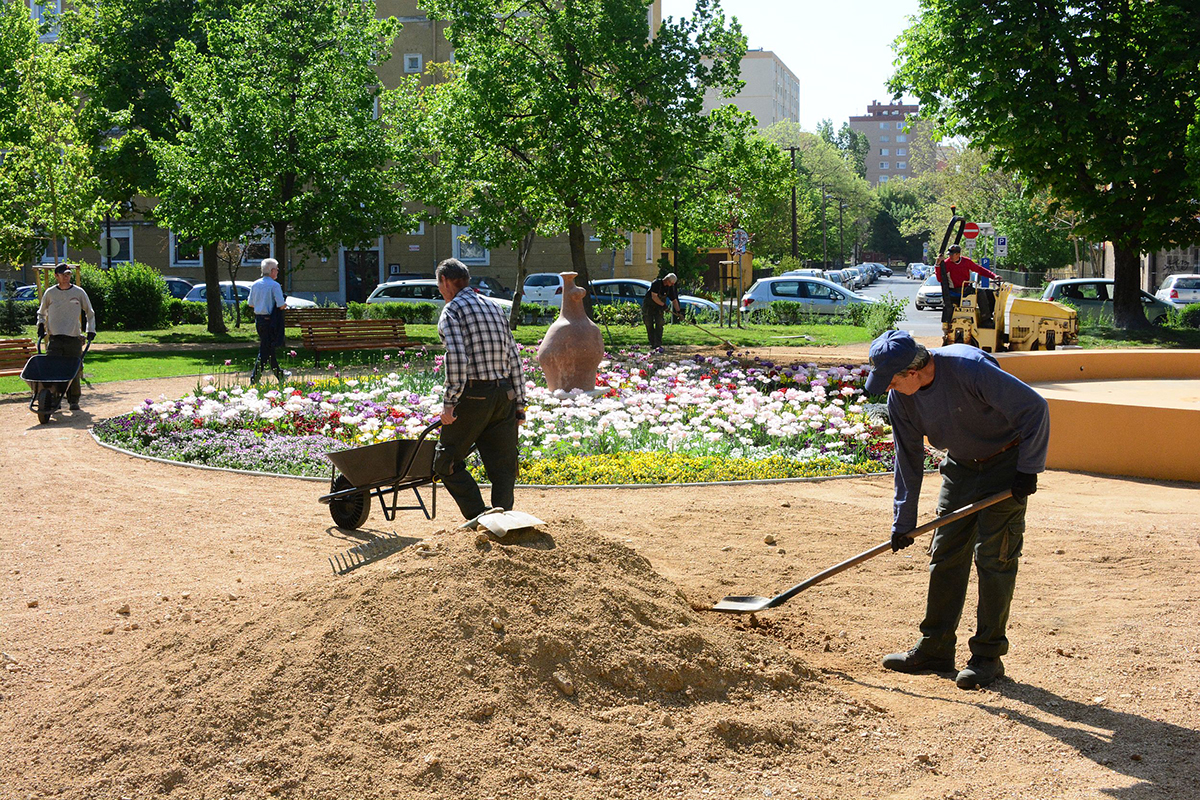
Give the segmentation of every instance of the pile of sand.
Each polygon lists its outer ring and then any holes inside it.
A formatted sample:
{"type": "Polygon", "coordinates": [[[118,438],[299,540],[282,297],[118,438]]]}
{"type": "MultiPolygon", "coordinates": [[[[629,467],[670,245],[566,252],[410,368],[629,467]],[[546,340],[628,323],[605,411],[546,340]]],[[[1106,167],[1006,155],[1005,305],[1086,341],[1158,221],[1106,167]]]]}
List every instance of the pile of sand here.
{"type": "MultiPolygon", "coordinates": [[[[566,519],[502,544],[458,531],[444,531],[429,540],[437,555],[422,556],[414,546],[341,577],[315,579],[253,609],[215,599],[203,609],[173,597],[141,649],[126,653],[123,661],[84,678],[71,694],[32,714],[39,741],[74,756],[38,765],[41,788],[77,796],[137,796],[173,792],[190,798],[272,794],[295,797],[605,796],[702,786],[711,770],[722,772],[793,749],[820,749],[827,734],[806,725],[799,708],[842,704],[796,659],[770,638],[739,630],[728,618],[693,610],[680,592],[631,550],[566,519]]],[[[852,718],[873,712],[847,704],[852,718]]]]}

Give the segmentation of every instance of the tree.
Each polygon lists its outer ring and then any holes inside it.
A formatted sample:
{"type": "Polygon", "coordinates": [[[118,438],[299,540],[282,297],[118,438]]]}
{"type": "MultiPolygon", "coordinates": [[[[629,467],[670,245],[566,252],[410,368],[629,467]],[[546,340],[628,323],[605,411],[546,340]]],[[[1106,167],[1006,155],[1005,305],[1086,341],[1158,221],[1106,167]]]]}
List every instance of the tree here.
{"type": "MultiPolygon", "coordinates": [[[[38,253],[46,240],[88,239],[105,210],[98,196],[99,183],[92,166],[93,151],[81,135],[77,124],[84,102],[80,97],[86,86],[78,76],[70,54],[52,44],[39,42],[39,32],[23,3],[5,3],[0,6],[0,168],[0,257],[22,266],[38,253]]],[[[57,245],[52,248],[57,263],[57,245]]]]}
{"type": "Polygon", "coordinates": [[[867,246],[871,251],[883,253],[887,259],[898,258],[905,262],[916,262],[922,259],[922,245],[927,237],[921,234],[903,235],[901,229],[923,208],[923,198],[914,180],[888,182],[878,186],[875,191],[880,206],[872,223],[867,246]]]}
{"type": "Polygon", "coordinates": [[[832,121],[824,118],[818,125],[817,132],[821,139],[837,148],[848,162],[852,165],[854,172],[864,179],[866,178],[866,161],[871,149],[870,140],[866,135],[852,129],[847,121],[838,132],[834,133],[832,121]]]}
{"type": "Polygon", "coordinates": [[[455,203],[441,209],[470,224],[472,235],[491,242],[521,240],[531,229],[548,236],[568,232],[573,269],[585,285],[589,282],[585,228],[592,227],[603,247],[624,247],[628,231],[659,227],[671,218],[674,193],[672,179],[698,163],[704,152],[710,126],[700,113],[705,89],[730,85],[735,79],[746,44],[736,23],[727,26],[715,0],[698,0],[693,16],[666,20],[651,37],[647,0],[572,0],[560,3],[528,3],[523,0],[430,0],[423,4],[432,17],[449,21],[447,36],[454,47],[456,68],[446,76],[453,86],[442,91],[455,97],[454,126],[467,135],[438,138],[439,156],[461,166],[455,203]]]}
{"type": "Polygon", "coordinates": [[[180,75],[171,90],[191,128],[179,132],[177,142],[159,141],[151,145],[160,172],[158,216],[182,234],[206,242],[235,241],[250,231],[271,233],[284,275],[288,272],[289,241],[293,236],[301,252],[328,255],[341,244],[352,247],[405,227],[397,168],[389,164],[385,131],[374,110],[381,89],[373,66],[386,59],[399,24],[392,18],[375,20],[374,5],[351,0],[283,0],[269,5],[246,4],[226,19],[205,20],[207,54],[189,40],[181,41],[172,55],[180,75]]]}
{"type": "Polygon", "coordinates": [[[1147,324],[1139,297],[1141,251],[1200,241],[1197,165],[1185,147],[1189,126],[1196,125],[1200,92],[1200,17],[1192,0],[1162,0],[1152,3],[1097,0],[984,0],[967,4],[943,0],[922,0],[922,14],[897,42],[898,68],[889,85],[894,92],[916,94],[924,112],[944,132],[968,137],[981,149],[992,150],[994,163],[1020,175],[1034,191],[1048,190],[1058,202],[1082,215],[1081,232],[1091,238],[1112,240],[1115,253],[1115,317],[1119,327],[1139,327],[1147,324]]]}

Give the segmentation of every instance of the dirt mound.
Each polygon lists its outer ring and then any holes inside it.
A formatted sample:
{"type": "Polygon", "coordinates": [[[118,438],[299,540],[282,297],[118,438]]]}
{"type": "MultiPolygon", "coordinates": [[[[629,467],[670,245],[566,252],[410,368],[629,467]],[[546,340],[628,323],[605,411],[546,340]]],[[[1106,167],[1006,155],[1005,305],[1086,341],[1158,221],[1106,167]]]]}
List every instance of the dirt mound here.
{"type": "Polygon", "coordinates": [[[355,796],[432,796],[488,796],[537,786],[549,773],[574,777],[578,785],[558,796],[650,791],[672,762],[709,763],[767,755],[823,738],[799,719],[760,713],[759,700],[788,695],[791,710],[807,698],[826,706],[833,700],[805,666],[770,638],[743,632],[723,618],[693,610],[678,589],[629,548],[598,536],[576,520],[564,520],[502,544],[459,531],[443,531],[428,539],[435,556],[413,546],[340,578],[317,579],[257,608],[245,609],[223,597],[198,610],[181,599],[125,661],[84,678],[70,697],[40,716],[40,740],[66,739],[54,749],[78,754],[45,777],[52,786],[69,775],[90,777],[67,788],[67,795],[171,793],[192,797],[224,796],[250,790],[285,796],[332,796],[352,784],[355,796]]]}

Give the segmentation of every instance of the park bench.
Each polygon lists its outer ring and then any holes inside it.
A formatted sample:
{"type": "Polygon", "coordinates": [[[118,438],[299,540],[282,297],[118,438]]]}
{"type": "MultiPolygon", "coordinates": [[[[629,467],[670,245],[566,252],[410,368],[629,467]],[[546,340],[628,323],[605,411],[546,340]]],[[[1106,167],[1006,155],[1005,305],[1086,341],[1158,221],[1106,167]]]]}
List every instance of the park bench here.
{"type": "Polygon", "coordinates": [[[302,343],[305,348],[316,352],[345,350],[403,348],[417,344],[417,342],[407,339],[404,320],[394,319],[372,319],[344,320],[322,320],[300,323],[302,343]]]}
{"type": "Polygon", "coordinates": [[[325,306],[327,307],[291,308],[284,308],[285,327],[299,327],[302,323],[319,321],[346,320],[346,308],[339,306],[325,306]]]}
{"type": "Polygon", "coordinates": [[[0,376],[19,375],[30,357],[36,354],[36,347],[33,339],[22,338],[18,339],[0,339],[0,376]]]}

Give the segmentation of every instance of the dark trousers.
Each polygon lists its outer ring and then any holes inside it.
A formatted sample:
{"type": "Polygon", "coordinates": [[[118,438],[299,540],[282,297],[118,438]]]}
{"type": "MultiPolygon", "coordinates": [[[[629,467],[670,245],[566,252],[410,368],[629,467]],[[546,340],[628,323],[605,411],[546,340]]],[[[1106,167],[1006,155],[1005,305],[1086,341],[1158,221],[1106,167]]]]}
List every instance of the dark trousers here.
{"type": "Polygon", "coordinates": [[[252,375],[257,375],[262,368],[269,363],[271,370],[277,374],[280,370],[275,353],[278,337],[273,315],[255,315],[256,333],[260,340],[260,344],[255,364],[252,371],[252,375]]]}
{"type": "MultiPolygon", "coordinates": [[[[929,588],[926,615],[920,627],[922,636],[917,645],[923,652],[936,657],[954,657],[956,633],[965,601],[972,560],[975,564],[979,582],[976,633],[969,641],[971,654],[998,658],[1009,651],[1006,629],[1025,532],[1026,501],[1011,498],[964,519],[938,528],[932,538],[929,588]]],[[[1010,488],[1015,477],[1018,448],[1014,447],[984,462],[958,461],[948,455],[941,465],[942,484],[937,511],[939,516],[1010,488]]]]}
{"type": "Polygon", "coordinates": [[[518,428],[514,400],[515,394],[508,382],[479,383],[469,382],[454,410],[457,417],[452,424],[442,426],[435,454],[434,470],[458,505],[465,520],[475,517],[487,510],[478,485],[467,469],[464,462],[473,447],[477,448],[491,484],[491,506],[511,510],[518,467],[518,428]]]}
{"type": "MultiPolygon", "coordinates": [[[[68,357],[77,359],[82,356],[85,338],[65,335],[51,335],[47,343],[46,350],[46,355],[68,357]]],[[[69,385],[66,392],[66,397],[69,404],[78,404],[81,394],[81,381],[80,370],[69,385]]]]}
{"type": "Polygon", "coordinates": [[[648,336],[649,346],[653,348],[662,346],[665,307],[659,306],[652,301],[647,299],[643,304],[643,317],[648,336]]]}

